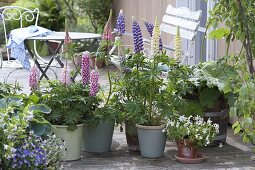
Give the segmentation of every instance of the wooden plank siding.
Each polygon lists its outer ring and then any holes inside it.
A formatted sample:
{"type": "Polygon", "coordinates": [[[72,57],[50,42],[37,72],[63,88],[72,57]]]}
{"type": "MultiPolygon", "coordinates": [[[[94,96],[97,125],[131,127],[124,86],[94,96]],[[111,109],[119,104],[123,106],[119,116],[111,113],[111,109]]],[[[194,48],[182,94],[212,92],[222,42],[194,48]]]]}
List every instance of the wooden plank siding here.
{"type": "MultiPolygon", "coordinates": [[[[173,4],[171,5],[175,6],[175,0],[115,0],[114,3],[114,9],[116,16],[121,8],[122,10],[123,8],[126,24],[126,30],[128,33],[132,33],[132,23],[131,19],[133,15],[139,23],[141,28],[143,37],[147,39],[150,38],[150,37],[145,27],[141,18],[143,18],[150,22],[154,23],[156,15],[161,23],[163,15],[164,15],[168,4],[173,4]]],[[[164,33],[161,34],[163,43],[164,44],[170,45],[171,41],[173,37],[168,34],[164,33]]],[[[128,45],[133,45],[133,38],[128,36],[124,36],[126,37],[123,37],[123,44],[128,45]]],[[[113,25],[115,26],[116,23],[114,21],[113,25]]],[[[150,46],[145,46],[148,47],[150,46]]]]}

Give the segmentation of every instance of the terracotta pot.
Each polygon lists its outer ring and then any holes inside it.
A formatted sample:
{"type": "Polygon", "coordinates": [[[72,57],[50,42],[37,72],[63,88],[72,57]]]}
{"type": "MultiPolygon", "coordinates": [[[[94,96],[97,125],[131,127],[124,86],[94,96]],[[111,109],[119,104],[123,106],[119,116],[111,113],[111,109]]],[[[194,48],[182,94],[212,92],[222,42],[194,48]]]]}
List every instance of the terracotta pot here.
{"type": "Polygon", "coordinates": [[[137,129],[134,122],[130,121],[126,121],[125,124],[125,133],[127,142],[128,150],[133,151],[139,151],[139,145],[138,136],[137,129]]]}
{"type": "Polygon", "coordinates": [[[104,60],[96,60],[96,64],[97,68],[103,68],[105,65],[104,60]]]}
{"type": "Polygon", "coordinates": [[[178,152],[178,157],[185,158],[198,158],[198,153],[197,148],[193,142],[188,139],[184,139],[180,140],[176,140],[178,152]]]}

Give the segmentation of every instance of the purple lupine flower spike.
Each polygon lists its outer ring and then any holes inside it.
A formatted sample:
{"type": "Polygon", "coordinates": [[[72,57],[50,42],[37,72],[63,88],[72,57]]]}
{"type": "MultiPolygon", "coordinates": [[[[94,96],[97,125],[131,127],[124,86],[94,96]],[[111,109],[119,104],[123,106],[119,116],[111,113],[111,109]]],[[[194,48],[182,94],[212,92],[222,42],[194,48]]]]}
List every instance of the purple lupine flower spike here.
{"type": "MultiPolygon", "coordinates": [[[[144,24],[147,30],[151,37],[152,37],[153,29],[154,29],[154,25],[153,24],[149,22],[144,19],[142,19],[144,22],[144,24]]],[[[159,45],[159,49],[161,52],[163,48],[163,44],[160,36],[159,45]]]]}
{"type": "Polygon", "coordinates": [[[89,84],[90,76],[90,63],[89,59],[90,53],[87,51],[85,51],[82,56],[81,72],[83,85],[85,85],[89,84]]]}
{"type": "Polygon", "coordinates": [[[64,67],[61,74],[61,83],[65,85],[69,85],[71,83],[71,79],[70,70],[67,66],[64,66],[64,67]]]}
{"type": "Polygon", "coordinates": [[[92,70],[90,74],[90,91],[89,95],[91,96],[95,96],[96,94],[99,90],[99,81],[98,83],[99,79],[99,74],[96,70],[92,70]]]}
{"type": "Polygon", "coordinates": [[[125,21],[124,17],[123,10],[121,9],[118,16],[116,26],[118,28],[116,28],[120,37],[121,36],[125,33],[125,21]]]}
{"type": "Polygon", "coordinates": [[[39,76],[39,71],[37,67],[35,66],[34,66],[31,71],[29,77],[29,85],[32,91],[36,90],[38,88],[39,76]]]}
{"type": "Polygon", "coordinates": [[[143,51],[143,39],[140,27],[137,21],[136,22],[134,15],[132,18],[132,28],[134,43],[134,52],[136,53],[140,53],[138,52],[143,51]]]}

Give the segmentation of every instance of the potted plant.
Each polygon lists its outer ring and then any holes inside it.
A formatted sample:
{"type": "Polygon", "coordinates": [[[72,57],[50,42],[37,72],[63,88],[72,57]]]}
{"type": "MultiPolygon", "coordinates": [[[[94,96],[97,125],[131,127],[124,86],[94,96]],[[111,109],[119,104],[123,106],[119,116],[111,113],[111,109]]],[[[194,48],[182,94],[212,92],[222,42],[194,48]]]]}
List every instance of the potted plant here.
{"type": "Polygon", "coordinates": [[[136,124],[141,155],[144,157],[153,158],[163,157],[166,140],[166,134],[162,131],[165,127],[163,120],[164,115],[167,114],[168,105],[164,104],[164,95],[161,90],[164,88],[165,83],[163,77],[161,77],[161,70],[158,68],[161,63],[165,64],[169,64],[168,56],[163,53],[159,50],[159,26],[156,18],[155,25],[153,32],[153,35],[151,47],[151,54],[147,55],[143,54],[143,43],[141,31],[138,23],[133,16],[132,21],[132,26],[134,42],[134,54],[129,58],[125,60],[125,66],[124,71],[128,72],[127,74],[131,75],[133,80],[133,84],[134,88],[132,89],[134,93],[131,100],[128,101],[125,108],[127,112],[127,118],[134,117],[136,124]]]}
{"type": "MultiPolygon", "coordinates": [[[[114,106],[116,101],[111,98],[112,94],[112,83],[109,71],[108,69],[109,86],[109,90],[108,94],[106,98],[105,99],[104,94],[102,94],[101,101],[98,108],[88,114],[86,114],[84,118],[85,122],[84,123],[83,146],[83,150],[87,152],[99,152],[101,153],[110,151],[111,147],[114,128],[117,112],[114,106]]],[[[91,96],[96,96],[99,89],[98,79],[99,75],[98,72],[94,71],[91,75],[91,87],[92,91],[90,93],[91,96]]]]}
{"type": "Polygon", "coordinates": [[[175,140],[177,144],[178,154],[175,155],[176,159],[181,162],[188,163],[197,163],[202,162],[205,158],[202,154],[198,152],[199,147],[201,147],[209,145],[212,140],[213,140],[215,136],[219,131],[219,125],[214,123],[214,125],[210,119],[209,118],[206,122],[202,117],[198,116],[193,117],[193,116],[186,117],[183,115],[177,114],[172,114],[167,122],[167,134],[170,139],[174,139],[175,140]]]}
{"type": "MultiPolygon", "coordinates": [[[[178,89],[178,94],[182,97],[176,108],[180,114],[191,115],[197,114],[204,117],[206,119],[210,118],[214,123],[218,123],[220,127],[220,133],[216,136],[214,141],[209,145],[214,146],[218,145],[221,143],[225,143],[227,134],[228,120],[228,106],[233,104],[234,95],[228,83],[229,82],[233,81],[237,73],[233,68],[223,61],[219,60],[220,61],[215,61],[202,63],[193,67],[189,75],[182,81],[176,87],[184,87],[187,89],[178,89]]],[[[169,76],[172,77],[172,75],[169,76]]]]}
{"type": "MultiPolygon", "coordinates": [[[[44,116],[53,126],[53,130],[58,138],[65,140],[66,154],[64,160],[75,160],[80,158],[81,152],[82,143],[83,127],[83,117],[90,112],[95,109],[99,100],[91,94],[92,88],[94,87],[90,87],[90,82],[89,57],[89,53],[85,52],[82,56],[81,72],[82,80],[80,81],[74,82],[74,79],[71,79],[70,69],[66,66],[62,69],[61,81],[48,81],[46,88],[42,93],[42,97],[41,101],[47,105],[52,108],[52,113],[44,116]]],[[[65,53],[68,58],[70,54],[74,54],[72,50],[67,47],[72,47],[71,45],[72,41],[67,33],[65,41],[66,49],[65,53]]]]}
{"type": "Polygon", "coordinates": [[[37,169],[54,168],[59,167],[60,159],[64,153],[63,146],[63,142],[58,140],[53,136],[48,136],[47,132],[45,127],[49,127],[49,123],[43,118],[43,114],[47,114],[51,111],[47,106],[40,104],[35,104],[33,98],[35,98],[30,96],[28,97],[23,94],[9,94],[9,96],[0,99],[1,124],[0,129],[1,138],[0,149],[0,164],[1,168],[8,169],[37,169]],[[54,155],[50,154],[52,149],[55,150],[54,155]]]}
{"type": "MultiPolygon", "coordinates": [[[[93,87],[91,88],[88,83],[88,79],[84,80],[84,75],[89,76],[86,70],[82,69],[83,81],[71,82],[70,73],[66,67],[63,69],[62,80],[60,81],[49,81],[49,83],[46,90],[43,91],[42,102],[46,104],[52,108],[52,113],[44,116],[53,126],[54,131],[58,138],[63,138],[65,141],[67,150],[65,160],[75,160],[80,158],[82,142],[83,126],[83,117],[93,111],[96,107],[98,102],[97,98],[91,95],[91,91],[93,87]]],[[[82,58],[86,57],[88,61],[88,56],[85,54],[82,58]]]]}

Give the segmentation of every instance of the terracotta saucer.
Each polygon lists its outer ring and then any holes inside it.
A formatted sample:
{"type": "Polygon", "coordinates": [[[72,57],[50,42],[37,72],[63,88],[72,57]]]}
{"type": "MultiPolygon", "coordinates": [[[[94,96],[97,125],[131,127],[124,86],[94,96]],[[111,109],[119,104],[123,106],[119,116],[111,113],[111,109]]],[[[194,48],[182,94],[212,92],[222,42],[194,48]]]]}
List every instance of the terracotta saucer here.
{"type": "Polygon", "coordinates": [[[200,153],[198,153],[198,158],[183,158],[178,156],[178,154],[175,155],[176,160],[183,163],[192,164],[200,163],[204,161],[206,160],[204,159],[208,158],[200,153]]]}

